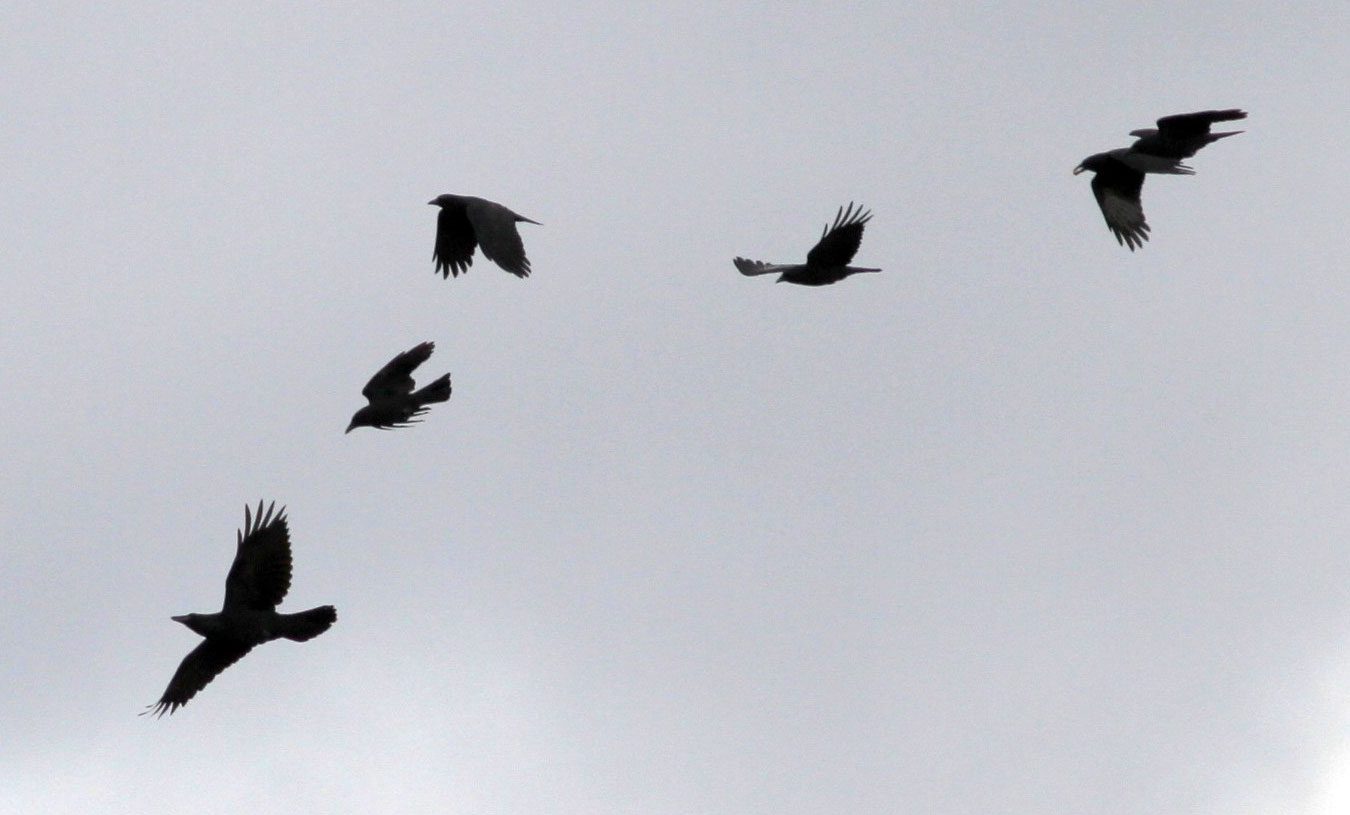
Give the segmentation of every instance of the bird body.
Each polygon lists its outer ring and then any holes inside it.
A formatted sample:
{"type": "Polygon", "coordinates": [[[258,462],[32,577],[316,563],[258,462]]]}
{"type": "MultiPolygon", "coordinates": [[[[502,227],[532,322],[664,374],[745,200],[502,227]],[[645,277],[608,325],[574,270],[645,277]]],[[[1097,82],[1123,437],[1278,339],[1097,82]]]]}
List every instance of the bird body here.
{"type": "Polygon", "coordinates": [[[448,401],[452,392],[449,372],[420,389],[414,390],[413,371],[430,357],[434,350],[434,342],[424,342],[407,351],[398,354],[372,377],[362,391],[369,403],[354,414],[345,433],[361,426],[389,429],[418,423],[430,404],[448,401]]]}
{"type": "Polygon", "coordinates": [[[297,613],[283,614],[278,612],[248,608],[233,608],[210,614],[194,613],[170,618],[182,624],[202,636],[216,638],[254,645],[280,638],[303,642],[325,631],[332,620],[325,622],[327,615],[324,607],[297,613]]]}
{"type": "Polygon", "coordinates": [[[1188,175],[1195,175],[1194,170],[1176,159],[1136,151],[1132,148],[1117,148],[1106,153],[1128,167],[1141,173],[1188,175]]]}
{"type": "Polygon", "coordinates": [[[854,267],[849,265],[859,248],[865,226],[872,214],[850,204],[847,209],[840,208],[832,225],[827,223],[817,244],[808,252],[806,264],[774,264],[737,257],[732,262],[744,276],[779,274],[778,281],[810,286],[820,286],[832,284],[854,274],[880,272],[879,268],[854,267]]]}
{"type": "Polygon", "coordinates": [[[506,271],[521,278],[527,277],[531,270],[516,224],[520,222],[539,224],[500,204],[478,197],[443,194],[427,203],[440,207],[433,256],[437,271],[447,278],[467,271],[472,262],[475,249],[481,247],[484,256],[506,271]]]}
{"type": "Polygon", "coordinates": [[[1131,146],[1088,156],[1074,170],[1075,175],[1087,170],[1094,173],[1091,187],[1107,225],[1119,243],[1133,251],[1148,240],[1150,229],[1142,210],[1141,193],[1145,174],[1194,175],[1194,170],[1181,162],[1207,145],[1242,131],[1211,133],[1210,128],[1214,122],[1244,119],[1248,114],[1238,109],[1226,109],[1165,116],[1157,121],[1158,127],[1131,131],[1137,138],[1131,146]]]}
{"type": "Polygon", "coordinates": [[[333,606],[322,606],[298,613],[279,614],[276,609],[289,590],[292,567],[288,525],[284,507],[274,515],[274,502],[264,511],[261,501],[255,516],[245,507],[245,526],[237,535],[236,555],[226,579],[226,591],[221,611],[209,614],[195,613],[170,617],[203,637],[203,641],[182,660],[160,700],[144,712],[161,716],[181,708],[220,673],[258,645],[279,638],[305,642],[326,631],[337,619],[333,606]]]}

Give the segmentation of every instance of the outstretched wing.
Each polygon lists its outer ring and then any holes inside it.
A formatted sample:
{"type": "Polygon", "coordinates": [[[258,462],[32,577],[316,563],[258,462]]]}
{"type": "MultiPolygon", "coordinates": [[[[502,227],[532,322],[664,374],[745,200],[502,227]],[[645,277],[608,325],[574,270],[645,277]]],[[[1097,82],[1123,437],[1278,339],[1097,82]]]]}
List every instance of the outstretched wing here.
{"type": "Polygon", "coordinates": [[[802,268],[797,265],[772,264],[761,261],[752,260],[736,256],[733,261],[736,268],[744,275],[753,276],[776,273],[780,273],[802,268]]]}
{"type": "Polygon", "coordinates": [[[373,376],[362,390],[362,394],[372,403],[377,401],[411,393],[415,387],[415,383],[411,376],[415,369],[428,359],[434,351],[434,343],[428,341],[420,344],[409,350],[399,354],[383,367],[373,376]]]}
{"type": "Polygon", "coordinates": [[[1157,120],[1158,131],[1161,136],[1168,139],[1188,139],[1209,134],[1211,125],[1217,122],[1246,119],[1247,113],[1239,109],[1227,109],[1225,110],[1212,110],[1167,116],[1157,120]]]}
{"type": "Polygon", "coordinates": [[[833,268],[847,265],[854,257],[860,245],[865,225],[871,217],[870,212],[864,212],[861,207],[855,210],[852,201],[846,210],[840,207],[832,226],[827,226],[818,242],[807,255],[807,265],[819,268],[833,268]]]}
{"type": "Polygon", "coordinates": [[[225,609],[246,608],[271,611],[283,600],[290,586],[292,571],[292,559],[285,508],[273,516],[275,502],[268,506],[265,515],[261,500],[256,516],[251,516],[247,505],[245,526],[242,532],[237,532],[237,549],[236,556],[227,576],[224,604],[225,609]]]}
{"type": "Polygon", "coordinates": [[[1148,239],[1149,228],[1142,209],[1141,194],[1144,174],[1113,158],[1095,172],[1091,187],[1108,227],[1122,245],[1126,245],[1133,251],[1148,239]]]}
{"type": "MultiPolygon", "coordinates": [[[[1164,117],[1157,121],[1158,129],[1145,129],[1131,132],[1140,139],[1131,147],[1131,152],[1144,156],[1156,156],[1175,161],[1192,157],[1201,149],[1214,142],[1237,134],[1242,131],[1232,131],[1217,133],[1210,133],[1211,125],[1218,122],[1246,119],[1247,113],[1238,109],[1227,109],[1195,112],[1164,117]]],[[[1138,167],[1147,172],[1177,172],[1171,169],[1156,170],[1149,167],[1138,167]]]]}
{"type": "Polygon", "coordinates": [[[518,215],[506,207],[484,199],[470,198],[466,205],[466,215],[473,228],[484,255],[506,271],[521,278],[527,277],[531,270],[516,224],[518,220],[536,223],[518,215]]]}
{"type": "Polygon", "coordinates": [[[463,201],[455,200],[441,206],[437,222],[437,230],[433,255],[437,271],[447,278],[452,274],[457,277],[461,272],[465,272],[472,263],[472,256],[477,244],[474,228],[466,214],[466,208],[463,201]]]}
{"type": "Polygon", "coordinates": [[[214,638],[204,640],[183,659],[170,681],[160,700],[141,714],[151,714],[159,717],[167,713],[171,714],[184,705],[224,670],[236,662],[251,650],[252,645],[214,638]]]}

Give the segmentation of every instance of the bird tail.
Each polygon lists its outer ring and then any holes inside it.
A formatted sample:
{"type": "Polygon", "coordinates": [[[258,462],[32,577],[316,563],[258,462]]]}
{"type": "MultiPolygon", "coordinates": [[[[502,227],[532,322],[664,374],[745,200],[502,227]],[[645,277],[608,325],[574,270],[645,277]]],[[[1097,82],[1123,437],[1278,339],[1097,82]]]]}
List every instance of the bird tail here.
{"type": "Polygon", "coordinates": [[[793,271],[804,267],[785,264],[771,264],[766,262],[753,260],[741,257],[737,257],[732,260],[735,266],[743,275],[752,276],[793,271]]]}
{"type": "Polygon", "coordinates": [[[411,395],[412,399],[419,405],[448,401],[451,396],[450,374],[446,373],[441,377],[411,395]]]}
{"type": "Polygon", "coordinates": [[[280,614],[280,635],[293,641],[302,642],[309,640],[327,631],[337,619],[335,607],[326,605],[295,614],[280,614]]]}

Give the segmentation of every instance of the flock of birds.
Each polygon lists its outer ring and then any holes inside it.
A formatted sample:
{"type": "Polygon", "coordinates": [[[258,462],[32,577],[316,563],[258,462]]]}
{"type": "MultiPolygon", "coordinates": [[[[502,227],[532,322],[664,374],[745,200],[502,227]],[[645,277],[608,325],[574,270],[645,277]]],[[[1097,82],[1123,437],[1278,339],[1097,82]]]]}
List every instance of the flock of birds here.
{"type": "MultiPolygon", "coordinates": [[[[337,619],[335,607],[327,605],[294,614],[276,611],[290,588],[292,559],[286,511],[260,502],[256,512],[245,506],[245,525],[237,534],[236,555],[228,573],[222,611],[210,614],[196,613],[171,617],[204,638],[182,661],[159,701],[144,712],[161,716],[181,708],[218,675],[257,645],[280,638],[303,642],[326,632],[337,619]]],[[[1091,188],[1107,224],[1119,243],[1134,251],[1148,239],[1150,228],[1144,216],[1140,197],[1146,173],[1191,175],[1195,172],[1182,162],[1207,145],[1242,131],[1212,133],[1212,124],[1247,118],[1244,111],[1230,108],[1167,116],[1157,120],[1157,127],[1132,131],[1134,145],[1088,156],[1073,172],[1093,171],[1091,188]]],[[[539,223],[483,198],[445,194],[428,203],[440,207],[433,255],[436,271],[446,278],[468,271],[476,249],[507,272],[524,279],[531,271],[517,223],[539,223]]],[[[361,426],[388,429],[418,423],[431,404],[448,401],[452,391],[448,372],[418,390],[411,374],[435,351],[433,342],[424,342],[394,357],[369,380],[362,393],[369,403],[354,414],[346,432],[361,426]]],[[[736,257],[732,263],[745,276],[779,274],[778,281],[818,287],[835,283],[855,274],[882,270],[850,266],[872,214],[851,204],[840,208],[802,264],[773,264],[736,257]]]]}

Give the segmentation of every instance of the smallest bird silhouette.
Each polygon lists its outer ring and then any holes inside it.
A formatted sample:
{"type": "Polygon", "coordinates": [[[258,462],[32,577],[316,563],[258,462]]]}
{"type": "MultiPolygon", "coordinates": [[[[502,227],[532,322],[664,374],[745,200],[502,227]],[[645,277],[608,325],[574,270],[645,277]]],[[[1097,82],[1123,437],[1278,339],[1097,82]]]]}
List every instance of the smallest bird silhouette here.
{"type": "Polygon", "coordinates": [[[414,390],[413,371],[430,357],[434,350],[434,342],[425,342],[397,355],[371,378],[362,391],[369,403],[354,414],[345,433],[362,426],[385,429],[408,426],[420,422],[419,417],[428,411],[428,405],[448,401],[451,396],[450,374],[447,373],[419,390],[414,390]]]}
{"type": "Polygon", "coordinates": [[[1137,139],[1129,148],[1120,148],[1088,156],[1072,171],[1076,175],[1084,171],[1094,171],[1091,188],[1108,227],[1119,243],[1133,251],[1148,240],[1150,229],[1142,208],[1141,195],[1146,173],[1194,175],[1194,170],[1182,162],[1207,145],[1244,131],[1210,133],[1211,126],[1216,123],[1246,119],[1247,113],[1239,109],[1201,111],[1167,116],[1157,120],[1157,127],[1130,131],[1137,139]]]}
{"type": "Polygon", "coordinates": [[[195,613],[171,617],[205,639],[183,659],[159,701],[140,714],[152,713],[157,717],[174,712],[189,701],[218,675],[258,645],[279,638],[303,642],[318,636],[328,630],[336,619],[335,607],[327,605],[292,614],[277,613],[276,609],[289,590],[292,574],[292,559],[288,526],[284,507],[274,515],[275,502],[269,505],[265,514],[261,500],[256,515],[251,515],[246,504],[244,529],[237,533],[237,552],[227,576],[222,610],[211,614],[195,613]]]}
{"type": "Polygon", "coordinates": [[[869,272],[881,272],[879,268],[865,268],[849,266],[859,248],[866,223],[870,220],[872,214],[859,207],[856,211],[852,202],[846,208],[840,207],[833,224],[827,224],[819,241],[808,253],[806,264],[773,264],[736,257],[733,264],[743,275],[752,276],[776,273],[780,275],[776,282],[786,282],[810,286],[821,286],[835,283],[853,274],[869,272]]]}
{"type": "Polygon", "coordinates": [[[433,256],[437,271],[445,278],[465,272],[472,263],[475,247],[480,246],[484,256],[506,271],[520,278],[528,277],[531,270],[517,226],[517,222],[539,223],[516,213],[500,204],[477,197],[442,194],[427,203],[440,207],[433,256]]]}

